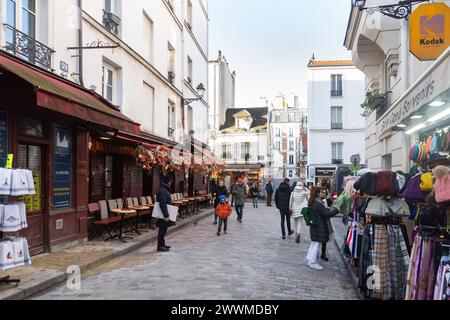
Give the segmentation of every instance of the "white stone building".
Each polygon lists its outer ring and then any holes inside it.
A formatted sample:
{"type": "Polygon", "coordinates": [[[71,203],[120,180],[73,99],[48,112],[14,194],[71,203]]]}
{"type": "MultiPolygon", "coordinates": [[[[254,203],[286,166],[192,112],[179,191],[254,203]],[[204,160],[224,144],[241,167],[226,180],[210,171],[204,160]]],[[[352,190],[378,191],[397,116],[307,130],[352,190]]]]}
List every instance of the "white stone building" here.
{"type": "MultiPolygon", "coordinates": [[[[420,140],[419,135],[434,126],[424,125],[424,120],[428,113],[436,115],[440,109],[445,108],[445,101],[449,101],[447,96],[440,96],[445,89],[449,72],[440,78],[436,75],[429,79],[433,72],[443,66],[442,61],[437,66],[435,61],[419,61],[410,51],[409,21],[405,19],[397,19],[384,15],[380,12],[369,12],[365,10],[361,10],[354,4],[351,11],[344,45],[351,51],[354,65],[366,75],[365,90],[385,97],[373,106],[373,112],[367,112],[365,123],[365,144],[367,160],[369,168],[376,170],[408,171],[411,165],[408,156],[411,145],[420,140]],[[436,87],[433,91],[428,90],[427,95],[422,96],[420,101],[412,99],[431,83],[435,83],[436,87]],[[432,111],[427,111],[428,104],[436,100],[439,109],[432,111]],[[417,130],[412,130],[411,135],[406,134],[409,130],[417,128],[417,124],[425,126],[417,130]],[[397,111],[408,105],[414,106],[410,108],[406,108],[407,112],[397,111]],[[418,101],[410,105],[409,101],[418,101]]],[[[378,1],[370,0],[365,2],[366,7],[379,5],[378,1]]],[[[385,5],[398,4],[398,1],[385,1],[385,5]]],[[[420,6],[425,4],[415,4],[412,8],[412,13],[420,6]]],[[[439,1],[444,4],[450,5],[450,1],[439,1]]]]}
{"type": "Polygon", "coordinates": [[[226,166],[225,172],[234,178],[241,176],[248,176],[252,178],[257,175],[260,179],[268,176],[268,108],[231,108],[226,111],[226,119],[220,128],[220,132],[217,136],[216,143],[221,149],[220,155],[226,166]]]}
{"type": "Polygon", "coordinates": [[[308,65],[308,182],[318,183],[323,179],[329,179],[337,165],[350,163],[351,156],[357,154],[361,155],[361,163],[365,164],[364,147],[364,121],[362,115],[361,105],[364,100],[364,74],[354,67],[351,61],[321,61],[312,59],[308,65]]]}
{"type": "Polygon", "coordinates": [[[227,109],[235,107],[235,95],[236,75],[235,71],[231,72],[228,62],[220,50],[217,59],[209,61],[209,80],[208,95],[210,108],[209,113],[210,146],[215,154],[220,154],[221,150],[220,149],[221,146],[216,144],[216,138],[219,133],[221,125],[225,123],[226,113],[227,109]]]}

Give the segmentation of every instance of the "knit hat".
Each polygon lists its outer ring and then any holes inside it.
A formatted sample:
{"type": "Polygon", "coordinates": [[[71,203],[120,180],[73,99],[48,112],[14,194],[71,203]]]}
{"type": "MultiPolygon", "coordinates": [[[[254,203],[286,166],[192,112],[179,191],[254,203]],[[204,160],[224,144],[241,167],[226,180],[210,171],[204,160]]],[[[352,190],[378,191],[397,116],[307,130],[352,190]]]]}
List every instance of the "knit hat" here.
{"type": "Polygon", "coordinates": [[[225,202],[226,200],[226,196],[225,195],[221,195],[219,198],[219,199],[221,202],[225,202]]]}

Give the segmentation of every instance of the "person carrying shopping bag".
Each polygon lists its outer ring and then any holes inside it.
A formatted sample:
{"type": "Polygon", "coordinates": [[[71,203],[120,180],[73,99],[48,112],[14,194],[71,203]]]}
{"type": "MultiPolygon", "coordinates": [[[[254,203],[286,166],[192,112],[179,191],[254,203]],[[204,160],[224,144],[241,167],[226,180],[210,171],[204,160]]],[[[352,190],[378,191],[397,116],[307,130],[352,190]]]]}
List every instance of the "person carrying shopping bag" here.
{"type": "Polygon", "coordinates": [[[302,182],[298,182],[294,190],[291,194],[290,201],[290,210],[294,219],[295,225],[296,239],[296,243],[300,243],[301,239],[301,230],[303,218],[302,212],[303,208],[308,207],[308,199],[311,192],[306,188],[302,182]]]}
{"type": "Polygon", "coordinates": [[[312,269],[319,270],[323,270],[323,267],[317,262],[320,246],[322,244],[322,253],[321,260],[328,261],[326,254],[326,245],[330,239],[330,235],[333,231],[330,219],[340,213],[339,210],[335,208],[330,209],[326,207],[321,197],[327,193],[325,189],[314,187],[311,192],[308,203],[308,207],[317,218],[317,224],[311,225],[310,228],[311,245],[307,254],[308,266],[312,269]]]}

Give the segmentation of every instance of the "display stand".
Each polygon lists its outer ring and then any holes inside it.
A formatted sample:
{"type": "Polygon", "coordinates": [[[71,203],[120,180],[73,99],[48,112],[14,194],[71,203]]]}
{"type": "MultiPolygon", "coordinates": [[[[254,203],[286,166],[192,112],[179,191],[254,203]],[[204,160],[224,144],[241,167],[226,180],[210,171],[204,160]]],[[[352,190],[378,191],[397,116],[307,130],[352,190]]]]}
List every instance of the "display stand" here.
{"type": "MultiPolygon", "coordinates": [[[[30,179],[27,179],[28,192],[23,192],[18,195],[15,194],[13,195],[3,191],[2,196],[8,197],[4,204],[5,205],[16,203],[15,201],[11,202],[10,200],[18,200],[19,197],[35,194],[35,188],[33,179],[31,171],[27,170],[27,174],[32,177],[30,179]]],[[[14,263],[12,267],[7,269],[9,270],[19,266],[21,266],[29,264],[31,260],[29,257],[28,247],[24,248],[19,251],[21,256],[20,257],[24,259],[24,264],[15,265],[16,261],[16,254],[17,252],[14,247],[13,254],[13,259],[14,263]],[[27,252],[27,254],[24,253],[27,252]]],[[[15,226],[16,230],[10,232],[17,232],[27,227],[27,223],[26,222],[27,218],[25,208],[24,208],[22,212],[24,214],[20,214],[20,226],[15,226]]],[[[12,279],[11,276],[7,276],[3,277],[0,277],[0,284],[17,284],[22,281],[19,279],[12,279]]],[[[0,231],[0,241],[5,240],[4,221],[2,221],[2,231],[0,231]]],[[[13,181],[12,175],[10,184],[13,184],[12,179],[13,181]]],[[[7,216],[5,211],[4,216],[7,216]]],[[[25,204],[21,203],[23,206],[25,204]]],[[[6,210],[6,206],[4,210],[6,210]]]]}

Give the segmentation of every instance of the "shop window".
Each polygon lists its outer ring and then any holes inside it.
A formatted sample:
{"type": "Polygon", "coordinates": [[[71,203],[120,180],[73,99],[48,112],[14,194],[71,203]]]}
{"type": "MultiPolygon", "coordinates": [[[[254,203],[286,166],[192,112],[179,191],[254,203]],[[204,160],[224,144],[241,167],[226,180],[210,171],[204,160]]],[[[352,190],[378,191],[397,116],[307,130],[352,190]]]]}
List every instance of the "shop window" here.
{"type": "Polygon", "coordinates": [[[36,119],[24,117],[22,117],[19,122],[19,132],[21,135],[28,136],[43,138],[44,136],[44,125],[43,121],[36,119]]]}
{"type": "Polygon", "coordinates": [[[105,200],[109,200],[113,198],[113,182],[114,181],[113,174],[113,164],[114,164],[112,156],[106,156],[105,159],[105,200]]]}
{"type": "Polygon", "coordinates": [[[32,171],[34,180],[36,193],[35,195],[25,196],[21,197],[20,201],[22,201],[25,203],[27,212],[29,214],[42,212],[42,195],[44,194],[42,188],[42,149],[40,146],[24,144],[19,144],[18,148],[17,157],[17,167],[23,169],[27,169],[32,171]]]}

